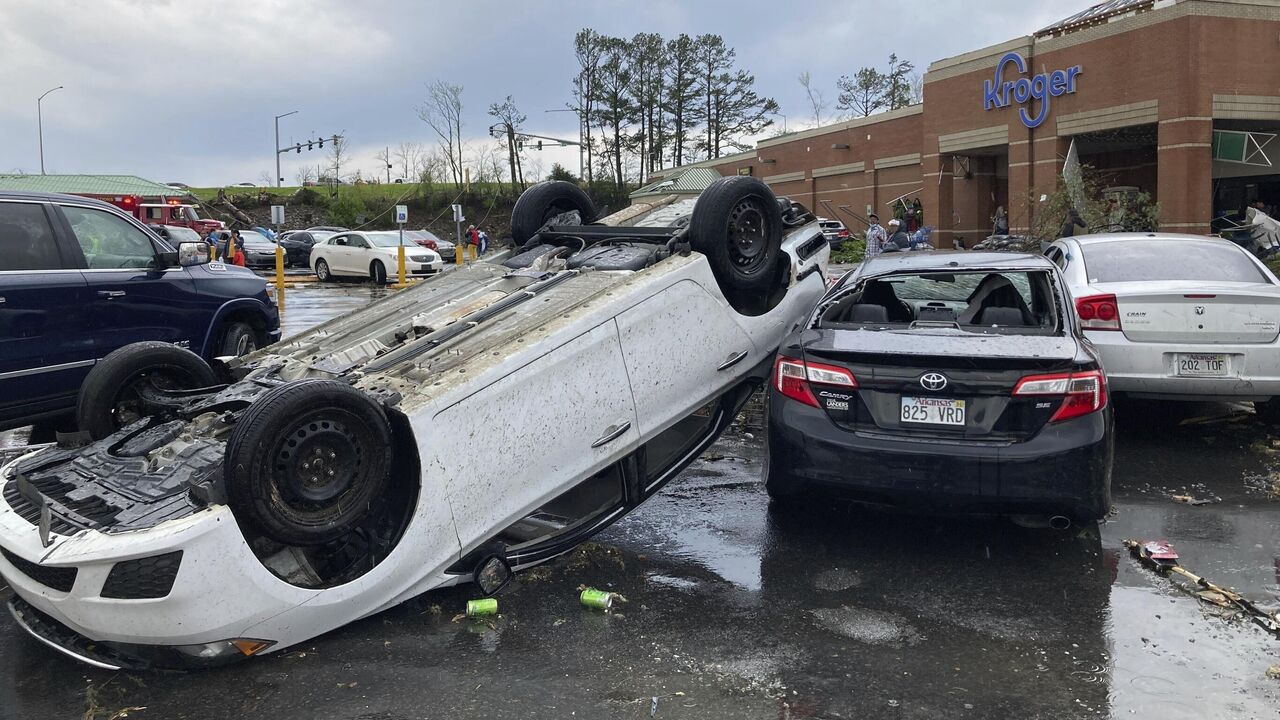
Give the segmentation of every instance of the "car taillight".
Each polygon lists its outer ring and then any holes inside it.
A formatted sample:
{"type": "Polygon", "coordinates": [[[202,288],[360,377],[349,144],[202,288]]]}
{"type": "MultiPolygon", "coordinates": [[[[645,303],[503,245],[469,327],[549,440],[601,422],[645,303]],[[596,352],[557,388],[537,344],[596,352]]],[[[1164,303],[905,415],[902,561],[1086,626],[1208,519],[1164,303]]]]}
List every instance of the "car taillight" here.
{"type": "Polygon", "coordinates": [[[1101,371],[1091,370],[1082,372],[1028,376],[1021,379],[1015,387],[1012,394],[1016,397],[1021,396],[1064,396],[1062,403],[1049,422],[1058,422],[1086,415],[1104,409],[1107,403],[1107,389],[1105,377],[1101,371]]]}
{"type": "Polygon", "coordinates": [[[850,234],[847,229],[841,229],[837,234],[838,237],[843,238],[848,238],[850,234]]]}
{"type": "Polygon", "coordinates": [[[1081,328],[1091,330],[1108,330],[1117,331],[1122,329],[1119,316],[1116,295],[1096,295],[1080,298],[1075,301],[1077,314],[1081,322],[1081,328]]]}
{"type": "Polygon", "coordinates": [[[432,240],[426,240],[425,243],[426,248],[434,251],[438,249],[437,243],[432,240]]]}
{"type": "Polygon", "coordinates": [[[779,392],[786,397],[814,407],[820,407],[818,402],[810,386],[810,382],[829,385],[836,385],[856,389],[858,385],[855,378],[847,369],[783,356],[779,356],[775,364],[774,385],[779,392]]]}

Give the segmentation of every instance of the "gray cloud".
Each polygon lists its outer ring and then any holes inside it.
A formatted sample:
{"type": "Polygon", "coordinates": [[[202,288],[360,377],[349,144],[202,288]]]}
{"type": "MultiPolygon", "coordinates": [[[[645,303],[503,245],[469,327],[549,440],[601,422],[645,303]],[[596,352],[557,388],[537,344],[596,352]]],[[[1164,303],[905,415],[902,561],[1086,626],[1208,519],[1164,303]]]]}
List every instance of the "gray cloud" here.
{"type": "MultiPolygon", "coordinates": [[[[573,34],[583,26],[622,36],[653,30],[667,36],[716,32],[737,49],[740,65],[755,73],[760,92],[777,98],[794,128],[810,113],[795,76],[806,69],[834,102],[836,77],[867,64],[881,65],[891,51],[914,62],[921,71],[932,61],[1026,34],[1086,4],[990,0],[985,3],[907,0],[892,4],[855,0],[814,0],[810,2],[622,0],[445,3],[402,0],[221,0],[216,3],[155,0],[99,0],[95,2],[6,1],[0,10],[0,139],[0,170],[38,171],[35,98],[53,85],[67,88],[45,99],[45,157],[49,172],[128,173],[163,181],[214,184],[254,180],[272,165],[272,115],[298,109],[300,113],[281,122],[282,141],[345,131],[355,153],[355,167],[373,169],[376,150],[405,140],[431,142],[430,132],[415,115],[426,82],[442,77],[465,86],[466,134],[483,143],[487,105],[511,93],[529,117],[529,132],[575,137],[576,121],[567,113],[544,113],[569,101],[573,34]]],[[[321,162],[320,152],[284,156],[284,176],[291,181],[297,165],[321,162]]],[[[575,150],[543,151],[544,169],[555,160],[576,168],[575,150]]]]}

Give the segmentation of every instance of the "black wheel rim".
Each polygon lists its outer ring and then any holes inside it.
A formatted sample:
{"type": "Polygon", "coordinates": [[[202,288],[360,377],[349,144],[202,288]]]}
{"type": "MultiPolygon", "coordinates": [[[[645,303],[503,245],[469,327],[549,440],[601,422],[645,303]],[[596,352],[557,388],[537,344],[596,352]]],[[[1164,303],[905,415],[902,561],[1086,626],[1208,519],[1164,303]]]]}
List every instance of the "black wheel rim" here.
{"type": "Polygon", "coordinates": [[[275,492],[291,517],[306,524],[323,524],[330,515],[341,510],[345,498],[356,490],[365,467],[362,447],[368,440],[358,418],[340,409],[327,409],[305,415],[292,425],[289,431],[274,449],[273,483],[275,492]]]}
{"type": "Polygon", "coordinates": [[[742,200],[734,207],[729,216],[728,225],[729,252],[731,261],[741,274],[750,275],[759,270],[766,262],[769,231],[769,223],[758,198],[750,197],[742,200]]]}

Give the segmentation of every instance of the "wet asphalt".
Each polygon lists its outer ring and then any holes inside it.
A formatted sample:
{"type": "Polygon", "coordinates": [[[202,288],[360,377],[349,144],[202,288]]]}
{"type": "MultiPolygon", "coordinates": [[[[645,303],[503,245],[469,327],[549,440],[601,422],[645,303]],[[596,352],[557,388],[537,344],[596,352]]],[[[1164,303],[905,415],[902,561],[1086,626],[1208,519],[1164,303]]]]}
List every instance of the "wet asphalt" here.
{"type": "MultiPolygon", "coordinates": [[[[276,655],[198,674],[102,672],[65,659],[21,634],[7,614],[0,618],[0,720],[35,718],[461,718],[1130,718],[1271,718],[1280,716],[1280,679],[1267,678],[1267,668],[1280,663],[1280,639],[1198,600],[1174,582],[1141,568],[1120,545],[1125,537],[1171,540],[1186,567],[1273,609],[1280,600],[1280,434],[1261,425],[1246,406],[1127,404],[1119,406],[1113,517],[1104,523],[1060,531],[1017,527],[1007,520],[913,516],[828,501],[785,511],[770,506],[760,480],[760,433],[734,430],[656,497],[580,549],[520,576],[499,596],[501,615],[492,622],[453,621],[474,592],[469,586],[434,592],[276,655]],[[608,614],[579,607],[576,589],[583,584],[621,592],[628,601],[608,614]],[[1210,501],[1202,506],[1178,502],[1174,495],[1210,501]]],[[[285,297],[286,336],[387,292],[364,285],[298,285],[285,297]]],[[[0,435],[0,445],[21,442],[21,432],[0,435]]]]}

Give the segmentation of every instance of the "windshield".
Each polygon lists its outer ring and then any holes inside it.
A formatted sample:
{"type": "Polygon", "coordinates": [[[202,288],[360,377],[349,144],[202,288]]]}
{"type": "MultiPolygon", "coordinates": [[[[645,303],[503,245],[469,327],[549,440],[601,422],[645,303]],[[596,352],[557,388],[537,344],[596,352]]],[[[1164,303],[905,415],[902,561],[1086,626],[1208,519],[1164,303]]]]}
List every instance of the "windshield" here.
{"type": "Polygon", "coordinates": [[[1058,334],[1060,327],[1049,271],[1044,270],[997,272],[979,271],[908,273],[874,277],[858,282],[852,291],[820,310],[818,325],[874,330],[909,327],[916,323],[942,323],[973,332],[1009,334],[1058,334]]]}
{"type": "Polygon", "coordinates": [[[247,230],[241,230],[240,235],[246,248],[260,249],[264,248],[271,249],[275,247],[274,243],[263,235],[255,231],[247,230]]]}
{"type": "Polygon", "coordinates": [[[1227,241],[1220,242],[1193,240],[1154,239],[1134,239],[1128,240],[1082,244],[1086,270],[1090,283],[1169,280],[1178,281],[1270,283],[1265,275],[1241,248],[1227,241]]]}
{"type": "Polygon", "coordinates": [[[170,240],[175,245],[181,242],[202,242],[200,235],[195,231],[189,228],[180,226],[165,226],[170,240]]]}
{"type": "MultiPolygon", "coordinates": [[[[384,234],[377,234],[371,233],[366,235],[371,244],[378,247],[397,247],[400,243],[400,238],[398,233],[384,234]]],[[[404,243],[407,247],[415,244],[406,232],[404,243]]]]}

